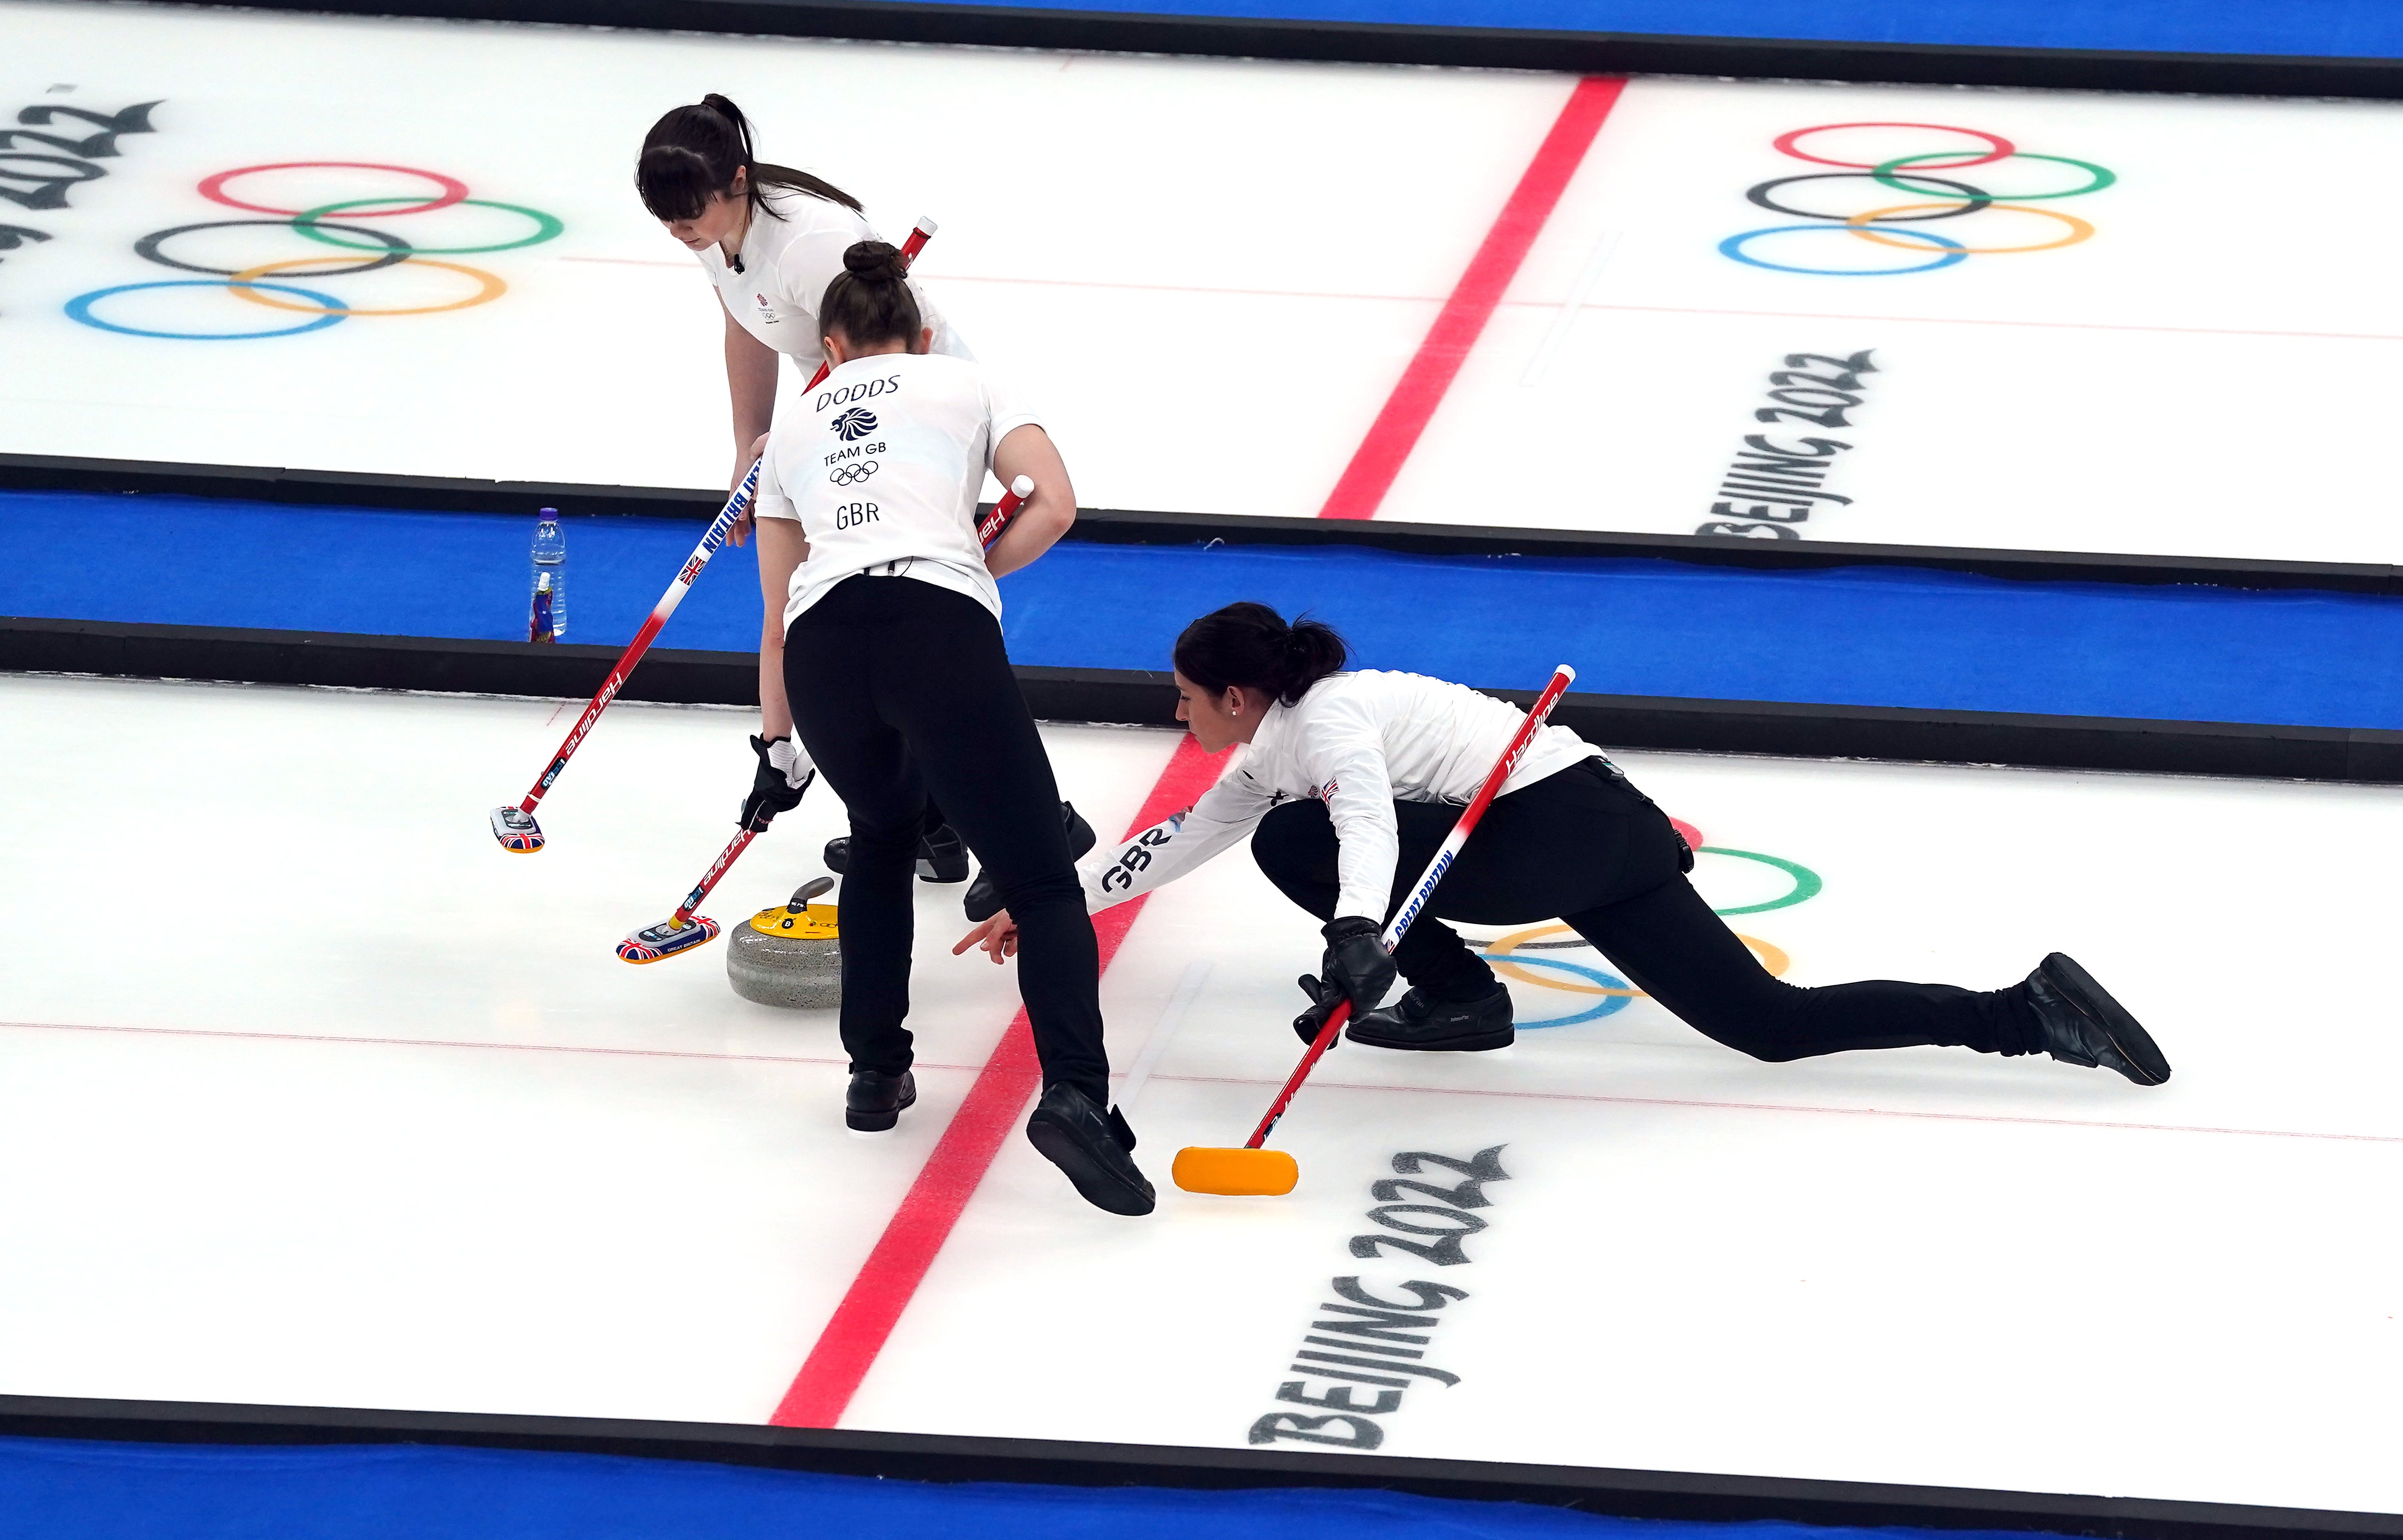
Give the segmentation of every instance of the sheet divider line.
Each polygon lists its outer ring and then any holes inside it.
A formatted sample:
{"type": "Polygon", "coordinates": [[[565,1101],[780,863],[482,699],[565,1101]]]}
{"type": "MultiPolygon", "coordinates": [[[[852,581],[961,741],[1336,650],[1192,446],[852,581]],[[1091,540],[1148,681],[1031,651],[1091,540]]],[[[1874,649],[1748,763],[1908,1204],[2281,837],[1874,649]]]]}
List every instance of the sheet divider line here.
{"type": "Polygon", "coordinates": [[[1372,520],[1468,356],[1626,86],[1625,78],[1589,76],[1579,80],[1317,515],[1329,520],[1372,520]]]}

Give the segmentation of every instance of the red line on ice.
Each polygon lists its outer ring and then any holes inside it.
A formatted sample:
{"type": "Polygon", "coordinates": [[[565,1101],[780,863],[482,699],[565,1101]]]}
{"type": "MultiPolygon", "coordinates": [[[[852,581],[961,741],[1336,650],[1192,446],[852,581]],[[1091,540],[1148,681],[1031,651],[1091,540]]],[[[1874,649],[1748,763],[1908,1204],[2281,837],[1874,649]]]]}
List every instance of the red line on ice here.
{"type": "MultiPolygon", "coordinates": [[[[1021,1007],[981,1071],[771,1419],[773,1426],[835,1427],[1040,1082],[1028,1018],[1021,1007]]],[[[1128,829],[1128,837],[1190,805],[1215,776],[1216,766],[1189,736],[1183,739],[1128,829]]],[[[1140,897],[1104,911],[1094,920],[1102,967],[1106,970],[1146,900],[1140,897]]],[[[1063,1186],[1062,1201],[1076,1201],[1063,1186]]]]}
{"type": "MultiPolygon", "coordinates": [[[[1822,1106],[1799,1103],[1759,1103],[1674,1098],[1501,1089],[1489,1087],[1359,1083],[1313,1078],[1310,1084],[1318,1089],[1460,1097],[1490,1097],[1776,1113],[1881,1117],[2355,1143],[2403,1144],[2403,1135],[2198,1125],[2172,1125],[2002,1114],[1952,1113],[1898,1108],[1822,1106]]],[[[456,1049],[722,1061],[828,1065],[845,1062],[839,1057],[738,1053],[548,1044],[101,1024],[0,1020],[0,1030],[63,1032],[270,1043],[456,1049]]],[[[1247,1076],[1160,1074],[1160,1081],[1276,1088],[1282,1080],[1247,1076]]],[[[947,1064],[921,1060],[916,1068],[976,1074],[982,1066],[947,1064]]]]}
{"type": "Polygon", "coordinates": [[[1626,85],[1625,79],[1587,77],[1574,90],[1320,511],[1320,519],[1372,519],[1499,303],[1626,85]]]}

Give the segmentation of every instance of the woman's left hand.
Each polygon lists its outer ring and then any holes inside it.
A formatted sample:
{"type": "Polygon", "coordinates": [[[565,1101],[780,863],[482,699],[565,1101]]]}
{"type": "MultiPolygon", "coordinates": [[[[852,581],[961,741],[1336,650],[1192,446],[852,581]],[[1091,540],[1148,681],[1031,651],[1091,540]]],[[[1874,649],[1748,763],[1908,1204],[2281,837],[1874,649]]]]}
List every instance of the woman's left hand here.
{"type": "MultiPolygon", "coordinates": [[[[746,458],[735,467],[729,488],[729,499],[748,476],[752,465],[765,454],[771,437],[770,434],[761,434],[754,442],[746,458]]],[[[754,516],[748,505],[745,509],[729,529],[729,542],[738,548],[746,545],[754,527],[754,516]]],[[[756,506],[756,493],[752,504],[756,506]]]]}
{"type": "Polygon", "coordinates": [[[976,947],[981,947],[997,966],[1019,949],[1019,928],[1006,909],[972,927],[951,950],[954,956],[960,955],[976,947]]]}

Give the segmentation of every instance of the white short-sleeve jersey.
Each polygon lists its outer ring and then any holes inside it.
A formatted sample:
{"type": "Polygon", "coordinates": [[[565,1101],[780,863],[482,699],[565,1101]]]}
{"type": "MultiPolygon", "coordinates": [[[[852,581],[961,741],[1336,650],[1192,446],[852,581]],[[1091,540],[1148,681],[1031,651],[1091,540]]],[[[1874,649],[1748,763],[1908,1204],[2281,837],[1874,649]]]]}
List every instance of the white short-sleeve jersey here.
{"type": "Polygon", "coordinates": [[[756,516],[798,520],[810,545],[809,557],[795,573],[784,620],[786,627],[835,584],[864,571],[913,577],[969,595],[998,617],[1002,604],[977,534],[977,502],[996,445],[1014,428],[1040,423],[1034,410],[974,362],[938,354],[886,354],[856,358],[841,366],[774,428],[762,464],[756,516]]]}
{"type": "MultiPolygon", "coordinates": [[[[1331,675],[1314,684],[1295,705],[1272,704],[1247,749],[1191,807],[1116,848],[1097,851],[1078,868],[1094,911],[1125,901],[1188,872],[1244,838],[1278,803],[1305,798],[1324,801],[1339,839],[1339,915],[1384,920],[1400,852],[1394,801],[1467,803],[1526,718],[1521,709],[1459,685],[1412,673],[1362,670],[1331,675]]],[[[1500,792],[1515,792],[1603,752],[1565,727],[1549,724],[1533,739],[1500,792]]]]}
{"type": "MultiPolygon", "coordinates": [[[[735,264],[729,263],[716,244],[708,244],[697,254],[729,313],[762,344],[793,357],[807,376],[824,360],[816,314],[828,283],[844,271],[843,253],[857,242],[882,239],[862,215],[841,204],[801,192],[771,190],[764,195],[777,217],[755,210],[735,264]]],[[[924,325],[934,329],[934,352],[964,357],[972,357],[918,283],[910,283],[924,325]]]]}

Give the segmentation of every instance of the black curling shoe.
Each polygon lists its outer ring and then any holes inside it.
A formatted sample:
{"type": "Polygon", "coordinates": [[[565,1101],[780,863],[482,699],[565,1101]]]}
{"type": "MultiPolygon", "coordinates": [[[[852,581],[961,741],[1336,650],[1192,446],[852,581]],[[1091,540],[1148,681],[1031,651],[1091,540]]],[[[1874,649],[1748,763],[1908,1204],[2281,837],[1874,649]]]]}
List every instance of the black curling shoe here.
{"type": "Polygon", "coordinates": [[[2082,1066],[2110,1068],[2138,1085],[2152,1086],[2165,1082],[2173,1072],[2164,1055],[2137,1020],[2074,960],[2057,951],[2048,956],[2025,979],[2025,992],[2040,1023],[2046,1050],[2058,1061],[2082,1066]]]}
{"type": "Polygon", "coordinates": [[[873,1071],[855,1071],[852,1075],[846,1094],[845,1122],[849,1129],[860,1131],[883,1131],[896,1127],[900,1112],[913,1104],[915,1099],[914,1074],[906,1070],[896,1076],[873,1071]]]}
{"type": "Polygon", "coordinates": [[[1136,1217],[1152,1212],[1156,1202],[1155,1190],[1129,1156],[1134,1138],[1123,1117],[1114,1109],[1106,1115],[1090,1098],[1063,1082],[1046,1089],[1026,1127],[1026,1135],[1038,1151],[1059,1167],[1088,1202],[1113,1214],[1136,1217]]]}
{"type": "MultiPolygon", "coordinates": [[[[986,873],[980,870],[963,899],[965,916],[972,923],[979,923],[999,911],[1004,906],[997,883],[986,873]]],[[[1071,803],[1063,800],[1060,805],[1063,827],[1072,859],[1078,859],[1090,853],[1097,841],[1095,831],[1076,811],[1071,803]]]]}
{"type": "Polygon", "coordinates": [[[1494,979],[1489,992],[1465,1003],[1440,1000],[1417,988],[1410,989],[1398,1003],[1357,1017],[1344,1032],[1349,1041],[1388,1048],[1422,1051],[1486,1051],[1509,1046],[1515,1041],[1513,1006],[1506,986],[1494,979]]]}
{"type": "MultiPolygon", "coordinates": [[[[952,883],[966,881],[970,873],[967,854],[959,835],[947,823],[921,839],[916,857],[915,873],[922,882],[952,883]]],[[[850,838],[839,837],[828,841],[822,853],[826,867],[837,875],[844,874],[850,838]]]]}

